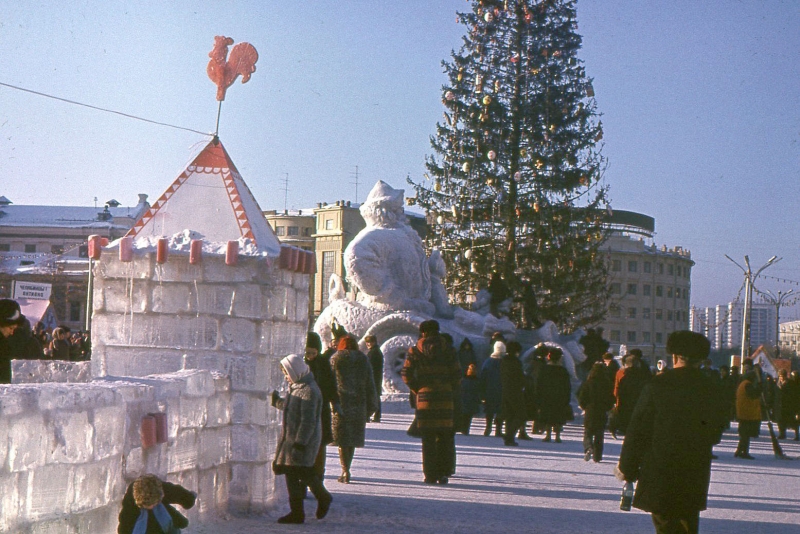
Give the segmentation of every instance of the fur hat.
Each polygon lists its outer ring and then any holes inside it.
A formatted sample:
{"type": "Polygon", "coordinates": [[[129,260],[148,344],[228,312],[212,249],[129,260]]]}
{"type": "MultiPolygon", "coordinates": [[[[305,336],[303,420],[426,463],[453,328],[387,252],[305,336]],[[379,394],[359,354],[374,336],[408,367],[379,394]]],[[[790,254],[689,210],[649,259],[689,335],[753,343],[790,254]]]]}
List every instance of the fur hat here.
{"type": "Polygon", "coordinates": [[[710,342],[706,337],[698,333],[687,330],[671,332],[667,338],[666,349],[667,354],[683,356],[687,360],[697,361],[705,359],[709,355],[710,349],[710,342]]]}
{"type": "Polygon", "coordinates": [[[306,348],[316,349],[318,352],[322,352],[322,345],[321,340],[319,336],[316,332],[307,332],[307,339],[306,348]]]}
{"type": "Polygon", "coordinates": [[[506,354],[506,344],[501,341],[496,341],[493,346],[493,351],[491,357],[501,356],[506,354]]]}
{"type": "Polygon", "coordinates": [[[19,304],[15,301],[11,299],[0,299],[0,326],[9,326],[22,324],[25,319],[24,315],[22,315],[19,304]]]}
{"type": "Polygon", "coordinates": [[[603,354],[602,359],[605,361],[609,361],[614,360],[614,354],[610,352],[607,352],[603,354]]]}
{"type": "Polygon", "coordinates": [[[427,320],[422,322],[419,326],[419,331],[421,336],[435,335],[439,333],[439,329],[440,325],[436,320],[427,320]]]}
{"type": "Polygon", "coordinates": [[[136,479],[133,484],[133,495],[136,505],[141,508],[146,507],[150,507],[157,504],[163,500],[163,489],[162,484],[159,478],[151,474],[147,474],[136,479]]]}

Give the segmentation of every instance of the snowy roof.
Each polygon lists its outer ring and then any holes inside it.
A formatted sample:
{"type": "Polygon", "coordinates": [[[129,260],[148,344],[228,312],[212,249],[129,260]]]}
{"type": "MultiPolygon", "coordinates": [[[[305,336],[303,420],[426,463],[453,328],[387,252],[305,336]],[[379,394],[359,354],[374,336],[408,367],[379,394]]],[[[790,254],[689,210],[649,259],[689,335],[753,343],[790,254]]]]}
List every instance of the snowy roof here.
{"type": "Polygon", "coordinates": [[[257,253],[278,256],[280,252],[280,245],[257,202],[219,140],[215,138],[196,157],[152,206],[134,225],[127,234],[138,243],[143,238],[150,240],[159,237],[169,237],[189,232],[209,242],[223,243],[229,241],[247,239],[254,243],[257,253]]]}
{"type": "Polygon", "coordinates": [[[126,218],[130,220],[134,220],[140,217],[147,204],[141,203],[133,207],[127,207],[107,208],[112,218],[103,221],[97,216],[104,212],[103,208],[79,206],[51,206],[29,205],[0,205],[0,226],[35,227],[84,228],[99,227],[106,228],[113,226],[129,228],[131,223],[114,224],[114,219],[126,218]]]}

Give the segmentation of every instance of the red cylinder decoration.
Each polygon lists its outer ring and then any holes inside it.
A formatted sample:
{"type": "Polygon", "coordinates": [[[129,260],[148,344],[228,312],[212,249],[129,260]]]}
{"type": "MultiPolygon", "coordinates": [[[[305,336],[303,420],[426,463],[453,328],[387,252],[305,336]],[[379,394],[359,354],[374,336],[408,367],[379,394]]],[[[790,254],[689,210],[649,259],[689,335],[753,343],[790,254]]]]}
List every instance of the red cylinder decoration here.
{"type": "Polygon", "coordinates": [[[307,259],[307,253],[304,251],[300,251],[297,267],[294,271],[301,273],[305,271],[307,259]]]}
{"type": "Polygon", "coordinates": [[[313,275],[316,271],[316,259],[314,253],[309,251],[307,252],[308,258],[306,263],[306,267],[305,274],[313,275]]]}
{"type": "Polygon", "coordinates": [[[156,422],[155,417],[148,415],[142,418],[140,431],[142,446],[145,449],[149,448],[157,443],[156,422]]]}
{"type": "Polygon", "coordinates": [[[133,257],[133,237],[124,237],[120,240],[119,249],[119,260],[123,262],[128,262],[132,261],[133,257]]]}
{"type": "Polygon", "coordinates": [[[190,250],[189,263],[193,265],[200,263],[202,256],[202,247],[203,241],[199,239],[193,239],[190,243],[190,250]]]}
{"type": "Polygon", "coordinates": [[[239,245],[239,241],[231,240],[233,241],[228,241],[227,246],[226,255],[225,259],[226,265],[236,265],[238,261],[239,245]]]}
{"type": "Polygon", "coordinates": [[[102,242],[101,241],[101,236],[97,235],[91,235],[88,239],[88,253],[89,257],[93,260],[98,260],[101,255],[102,242]]]}
{"type": "Polygon", "coordinates": [[[157,263],[162,264],[167,262],[168,256],[168,240],[165,238],[160,238],[157,243],[156,258],[157,263]]]}
{"type": "Polygon", "coordinates": [[[283,245],[285,246],[281,246],[279,260],[279,265],[278,265],[280,269],[288,269],[290,265],[291,255],[291,247],[283,245]]]}
{"type": "Polygon", "coordinates": [[[159,443],[166,443],[167,441],[168,431],[167,418],[165,413],[150,413],[148,415],[153,417],[155,422],[156,442],[159,443]]]}
{"type": "Polygon", "coordinates": [[[291,247],[291,257],[290,264],[289,268],[294,271],[298,271],[298,266],[302,250],[295,247],[291,247]]]}

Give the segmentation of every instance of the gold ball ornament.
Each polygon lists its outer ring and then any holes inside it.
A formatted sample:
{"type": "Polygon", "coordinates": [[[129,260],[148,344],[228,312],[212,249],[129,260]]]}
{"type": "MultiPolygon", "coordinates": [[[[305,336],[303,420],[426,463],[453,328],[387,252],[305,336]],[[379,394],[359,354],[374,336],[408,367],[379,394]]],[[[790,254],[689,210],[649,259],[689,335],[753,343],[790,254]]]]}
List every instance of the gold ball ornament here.
{"type": "Polygon", "coordinates": [[[485,95],[482,100],[483,104],[486,106],[490,105],[492,102],[492,97],[489,95],[485,95]]]}
{"type": "Polygon", "coordinates": [[[495,161],[497,156],[495,151],[491,150],[490,150],[487,155],[488,159],[491,161],[495,161]]]}
{"type": "Polygon", "coordinates": [[[436,219],[438,225],[443,225],[444,221],[444,217],[442,215],[438,215],[436,219]]]}
{"type": "Polygon", "coordinates": [[[484,20],[488,23],[491,23],[494,19],[494,15],[492,12],[488,11],[487,11],[484,16],[484,20]]]}
{"type": "Polygon", "coordinates": [[[470,259],[472,258],[473,254],[473,253],[472,249],[467,249],[464,254],[464,257],[469,260],[470,259]]]}
{"type": "Polygon", "coordinates": [[[451,91],[447,91],[445,94],[445,98],[447,101],[451,101],[455,100],[455,96],[453,92],[451,91]]]}
{"type": "Polygon", "coordinates": [[[442,186],[440,182],[438,181],[436,181],[434,185],[434,189],[436,192],[440,192],[442,190],[442,186]]]}
{"type": "Polygon", "coordinates": [[[465,162],[462,166],[462,171],[465,173],[469,173],[470,171],[471,166],[469,162],[465,162]]]}

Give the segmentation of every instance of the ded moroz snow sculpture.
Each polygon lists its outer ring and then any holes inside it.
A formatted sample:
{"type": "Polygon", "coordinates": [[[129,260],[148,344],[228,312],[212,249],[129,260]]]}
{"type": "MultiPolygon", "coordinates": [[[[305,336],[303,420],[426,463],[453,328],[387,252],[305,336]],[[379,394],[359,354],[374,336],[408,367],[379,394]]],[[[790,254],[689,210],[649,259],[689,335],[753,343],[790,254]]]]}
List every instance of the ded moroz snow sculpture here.
{"type": "MultiPolygon", "coordinates": [[[[331,325],[335,322],[360,339],[367,335],[376,335],[385,356],[384,367],[384,389],[390,392],[403,392],[408,390],[398,375],[406,350],[417,341],[419,323],[432,318],[438,320],[443,331],[452,335],[457,345],[468,336],[478,350],[488,351],[489,339],[494,332],[501,332],[508,338],[518,337],[515,325],[508,318],[494,316],[487,305],[474,312],[450,305],[442,280],[446,271],[444,261],[438,250],[433,250],[430,257],[426,255],[421,238],[408,224],[404,210],[404,192],[378,180],[359,210],[367,225],[353,240],[344,251],[344,262],[349,292],[345,290],[345,281],[334,273],[329,282],[329,305],[321,313],[313,328],[328,345],[332,341],[331,325]]],[[[548,323],[533,336],[533,340],[559,343],[560,337],[553,323],[548,323]]],[[[573,353],[579,345],[575,344],[569,348],[562,345],[568,370],[574,375],[573,353]]],[[[585,357],[578,348],[575,360],[582,361],[585,357]]]]}

